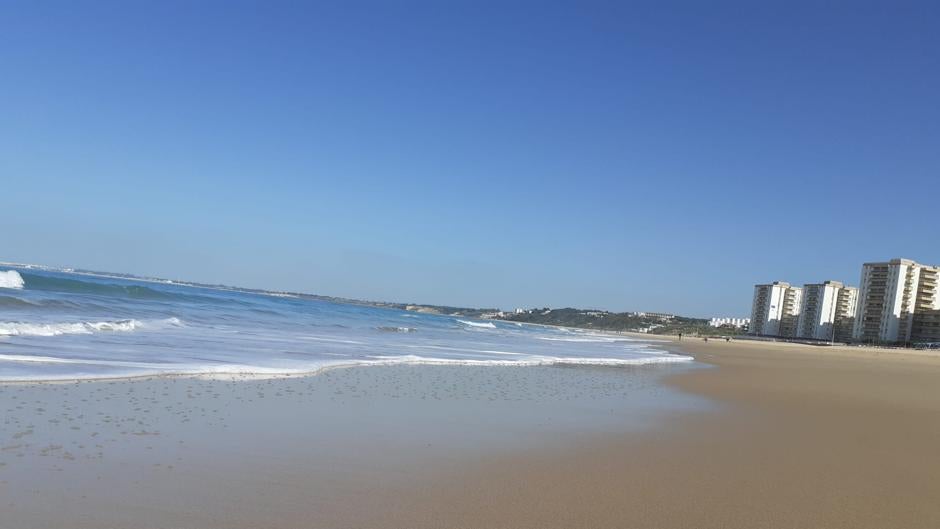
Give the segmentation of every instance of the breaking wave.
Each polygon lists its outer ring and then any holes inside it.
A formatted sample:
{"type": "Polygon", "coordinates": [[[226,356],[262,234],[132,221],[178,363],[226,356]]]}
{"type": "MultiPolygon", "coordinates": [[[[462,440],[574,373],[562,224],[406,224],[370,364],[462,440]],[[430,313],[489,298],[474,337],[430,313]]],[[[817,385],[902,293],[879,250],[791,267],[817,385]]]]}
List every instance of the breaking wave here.
{"type": "Polygon", "coordinates": [[[460,323],[471,327],[482,328],[487,328],[494,329],[497,327],[491,322],[475,322],[463,320],[456,320],[460,323]]]}
{"type": "MultiPolygon", "coordinates": [[[[85,295],[127,298],[137,300],[147,300],[168,302],[181,301],[201,302],[210,301],[219,302],[222,298],[192,287],[179,286],[174,283],[164,283],[171,288],[166,289],[155,283],[143,284],[118,279],[77,276],[70,278],[24,271],[22,277],[15,271],[9,271],[20,278],[20,286],[10,288],[25,288],[30,291],[40,291],[68,295],[85,295]]],[[[0,288],[4,285],[0,278],[0,288]]]]}
{"type": "Polygon", "coordinates": [[[25,283],[21,275],[16,270],[10,270],[6,271],[0,271],[0,288],[17,289],[22,289],[25,283]]]}
{"type": "Polygon", "coordinates": [[[400,327],[384,326],[380,326],[375,328],[380,332],[406,333],[415,332],[418,330],[413,327],[400,327]]]}
{"type": "Polygon", "coordinates": [[[19,322],[0,322],[0,336],[53,336],[77,334],[91,334],[99,332],[131,332],[142,328],[157,329],[169,326],[179,326],[183,323],[177,318],[162,319],[148,322],[131,319],[110,321],[84,322],[39,323],[19,322]]]}

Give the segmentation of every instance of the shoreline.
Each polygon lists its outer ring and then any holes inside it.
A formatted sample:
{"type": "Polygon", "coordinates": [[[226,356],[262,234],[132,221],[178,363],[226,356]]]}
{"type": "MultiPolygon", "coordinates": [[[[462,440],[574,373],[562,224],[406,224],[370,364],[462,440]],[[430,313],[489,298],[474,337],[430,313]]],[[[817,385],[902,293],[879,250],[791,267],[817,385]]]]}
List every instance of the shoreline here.
{"type": "Polygon", "coordinates": [[[669,357],[622,359],[593,358],[589,359],[569,358],[521,361],[422,359],[360,361],[323,366],[310,371],[258,373],[254,372],[229,372],[175,373],[171,372],[163,373],[101,377],[65,378],[0,379],[0,386],[9,385],[30,385],[71,384],[101,382],[142,381],[166,379],[188,379],[230,381],[255,381],[262,380],[316,377],[331,370],[374,367],[407,366],[491,367],[498,368],[556,367],[608,367],[613,368],[650,366],[664,364],[677,364],[695,361],[692,357],[666,350],[662,351],[675,356],[669,357]]]}
{"type": "MultiPolygon", "coordinates": [[[[522,367],[553,366],[571,366],[580,365],[589,366],[622,367],[678,363],[692,361],[691,357],[683,358],[673,357],[621,359],[592,358],[581,361],[575,357],[563,357],[539,360],[502,361],[498,360],[444,359],[427,358],[413,359],[404,356],[400,359],[360,360],[324,365],[311,370],[254,372],[248,371],[182,372],[147,373],[111,376],[95,376],[48,378],[0,379],[0,385],[61,384],[70,384],[90,382],[108,382],[170,378],[214,380],[262,380],[269,379],[314,377],[331,370],[364,367],[401,365],[522,367]]],[[[684,356],[667,349],[661,345],[671,341],[667,339],[649,339],[638,333],[630,333],[640,341],[650,344],[651,348],[680,357],[684,356]]],[[[538,324],[520,324],[566,330],[570,328],[538,324]]],[[[593,333],[621,337],[626,333],[606,333],[599,331],[593,333]]],[[[34,363],[44,363],[40,359],[34,363]]]]}

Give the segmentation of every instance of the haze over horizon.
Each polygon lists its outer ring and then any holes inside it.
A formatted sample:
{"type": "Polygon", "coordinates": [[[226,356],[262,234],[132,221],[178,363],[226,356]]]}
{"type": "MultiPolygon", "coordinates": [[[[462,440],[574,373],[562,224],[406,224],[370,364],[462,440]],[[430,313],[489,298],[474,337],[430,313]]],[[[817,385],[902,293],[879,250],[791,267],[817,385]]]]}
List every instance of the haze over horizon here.
{"type": "Polygon", "coordinates": [[[545,306],[657,311],[693,316],[747,316],[753,284],[782,279],[797,284],[835,279],[857,286],[861,263],[903,257],[940,265],[937,211],[940,191],[940,5],[932,2],[841,6],[672,3],[672,8],[601,3],[481,5],[477,3],[363,3],[348,7],[272,3],[267,11],[239,2],[77,5],[8,3],[0,15],[0,117],[0,175],[3,192],[1,260],[374,300],[498,308],[545,306]]]}

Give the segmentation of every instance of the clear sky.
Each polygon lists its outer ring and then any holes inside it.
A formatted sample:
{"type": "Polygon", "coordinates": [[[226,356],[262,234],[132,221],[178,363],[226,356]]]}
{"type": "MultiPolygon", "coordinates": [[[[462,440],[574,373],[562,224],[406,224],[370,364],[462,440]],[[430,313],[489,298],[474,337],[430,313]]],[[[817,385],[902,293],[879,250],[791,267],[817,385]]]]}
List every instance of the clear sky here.
{"type": "Polygon", "coordinates": [[[861,262],[901,256],[940,265],[940,2],[598,3],[407,2],[12,2],[0,6],[0,259],[372,299],[478,306],[570,306],[736,316],[749,314],[753,283],[780,279],[797,284],[836,278],[857,285],[861,262]]]}

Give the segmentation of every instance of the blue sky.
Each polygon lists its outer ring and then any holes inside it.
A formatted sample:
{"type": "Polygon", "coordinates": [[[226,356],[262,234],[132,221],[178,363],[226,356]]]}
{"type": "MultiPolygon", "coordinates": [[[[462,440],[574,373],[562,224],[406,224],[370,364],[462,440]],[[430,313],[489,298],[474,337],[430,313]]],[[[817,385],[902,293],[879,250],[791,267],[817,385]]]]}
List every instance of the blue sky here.
{"type": "Polygon", "coordinates": [[[298,2],[5,2],[0,9],[0,183],[1,259],[373,299],[479,306],[570,306],[675,312],[693,315],[747,315],[753,283],[780,279],[798,283],[837,279],[857,284],[861,262],[901,256],[940,264],[940,5],[935,2],[626,3],[348,2],[325,4],[298,2]]]}

